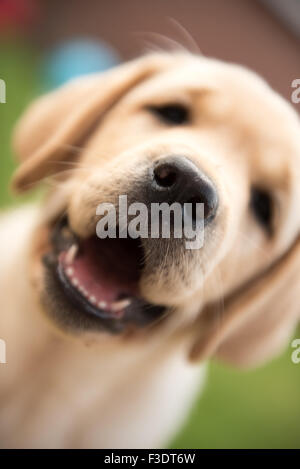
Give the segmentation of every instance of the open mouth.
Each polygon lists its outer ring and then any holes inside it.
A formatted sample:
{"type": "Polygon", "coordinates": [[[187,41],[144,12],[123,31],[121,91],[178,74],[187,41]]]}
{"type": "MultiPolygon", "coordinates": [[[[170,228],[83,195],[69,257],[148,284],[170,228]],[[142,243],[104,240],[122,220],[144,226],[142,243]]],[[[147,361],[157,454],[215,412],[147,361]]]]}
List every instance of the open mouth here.
{"type": "Polygon", "coordinates": [[[96,235],[86,239],[79,239],[70,228],[66,217],[56,224],[51,234],[51,251],[44,256],[44,264],[51,273],[53,281],[63,297],[63,308],[69,308],[87,316],[91,321],[87,322],[92,325],[97,321],[97,326],[115,332],[122,332],[128,325],[145,326],[160,318],[165,310],[163,306],[151,304],[142,299],[139,293],[139,283],[144,263],[144,252],[140,239],[122,238],[113,238],[99,239],[96,235]]]}

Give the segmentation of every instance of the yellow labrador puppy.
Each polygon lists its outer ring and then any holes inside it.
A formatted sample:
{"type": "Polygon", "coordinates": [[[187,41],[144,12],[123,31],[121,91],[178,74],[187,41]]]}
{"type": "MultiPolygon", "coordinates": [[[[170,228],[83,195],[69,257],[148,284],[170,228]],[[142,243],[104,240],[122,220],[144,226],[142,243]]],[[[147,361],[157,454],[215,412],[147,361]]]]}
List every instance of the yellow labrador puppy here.
{"type": "Polygon", "coordinates": [[[239,366],[253,366],[273,357],[285,346],[299,319],[300,253],[299,169],[300,165],[299,120],[293,109],[254,73],[239,66],[183,53],[148,55],[102,74],[77,79],[33,103],[17,127],[14,144],[21,163],[13,182],[15,188],[24,191],[46,179],[50,187],[44,204],[3,215],[0,227],[1,264],[0,335],[7,343],[7,365],[0,365],[0,441],[2,447],[72,447],[76,448],[155,447],[165,444],[179,428],[203,380],[203,361],[214,356],[239,366]],[[97,207],[101,202],[117,205],[119,196],[126,194],[129,202],[157,203],[200,202],[204,207],[204,246],[200,249],[187,250],[183,238],[100,238],[96,237],[97,207]]]}

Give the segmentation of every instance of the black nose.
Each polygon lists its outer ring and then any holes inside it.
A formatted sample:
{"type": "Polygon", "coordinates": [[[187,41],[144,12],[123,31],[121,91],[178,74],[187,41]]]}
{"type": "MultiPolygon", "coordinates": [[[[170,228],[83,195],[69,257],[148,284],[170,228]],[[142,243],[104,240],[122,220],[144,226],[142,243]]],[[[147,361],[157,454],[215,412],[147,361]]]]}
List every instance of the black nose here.
{"type": "Polygon", "coordinates": [[[177,202],[181,204],[188,203],[192,203],[193,217],[195,213],[194,207],[196,203],[200,203],[204,204],[204,216],[205,222],[212,220],[216,213],[218,205],[218,195],[216,187],[210,179],[191,161],[187,158],[183,156],[172,155],[160,160],[155,163],[153,170],[150,198],[150,202],[166,202],[170,204],[177,202]]]}

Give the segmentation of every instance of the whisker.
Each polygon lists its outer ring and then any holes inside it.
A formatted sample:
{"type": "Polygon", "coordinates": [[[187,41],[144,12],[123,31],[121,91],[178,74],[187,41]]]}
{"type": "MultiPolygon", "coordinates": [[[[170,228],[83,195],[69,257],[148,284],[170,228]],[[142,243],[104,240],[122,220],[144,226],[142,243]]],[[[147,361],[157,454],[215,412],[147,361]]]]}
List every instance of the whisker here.
{"type": "Polygon", "coordinates": [[[71,150],[78,153],[82,152],[85,148],[83,147],[81,147],[65,143],[63,143],[59,145],[59,147],[67,150],[71,150]]]}
{"type": "Polygon", "coordinates": [[[95,165],[93,166],[80,163],[82,162],[75,161],[62,160],[58,161],[53,162],[58,165],[68,165],[76,168],[85,168],[87,169],[95,167],[95,165]]]}
{"type": "Polygon", "coordinates": [[[144,44],[147,44],[151,48],[150,50],[162,52],[178,50],[186,52],[189,52],[184,46],[177,41],[164,35],[160,33],[154,32],[135,32],[134,35],[144,35],[146,38],[148,35],[148,39],[143,39],[144,44]],[[152,39],[154,42],[151,41],[151,37],[152,39]]]}
{"type": "Polygon", "coordinates": [[[173,17],[168,17],[169,21],[173,24],[181,34],[187,42],[187,49],[192,53],[203,55],[203,54],[199,47],[195,39],[189,31],[177,20],[173,17]]]}
{"type": "Polygon", "coordinates": [[[51,179],[56,177],[59,175],[65,175],[72,174],[76,171],[82,171],[90,169],[91,168],[70,168],[72,169],[61,170],[47,176],[47,175],[33,181],[33,182],[29,183],[24,186],[26,190],[29,190],[39,184],[45,184],[53,186],[51,187],[56,187],[65,183],[67,181],[63,180],[62,181],[51,179]]]}

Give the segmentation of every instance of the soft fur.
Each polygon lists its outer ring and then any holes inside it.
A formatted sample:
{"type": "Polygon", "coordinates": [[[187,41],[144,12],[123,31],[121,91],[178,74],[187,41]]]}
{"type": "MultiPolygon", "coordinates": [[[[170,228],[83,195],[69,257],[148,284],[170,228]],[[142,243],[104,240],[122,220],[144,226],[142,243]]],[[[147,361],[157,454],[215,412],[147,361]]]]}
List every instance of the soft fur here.
{"type": "Polygon", "coordinates": [[[161,54],[146,56],[102,74],[80,78],[41,98],[29,108],[18,125],[15,136],[15,148],[21,162],[13,181],[15,189],[26,190],[45,179],[51,185],[42,207],[27,207],[3,216],[0,225],[1,270],[0,335],[7,343],[7,365],[0,365],[0,442],[2,447],[94,447],[155,447],[165,444],[178,429],[199,388],[204,368],[198,363],[214,356],[240,366],[253,366],[264,362],[282,351],[299,320],[298,294],[300,286],[299,268],[300,252],[299,169],[300,155],[298,115],[260,77],[242,67],[188,54],[161,54]],[[172,249],[161,258],[162,240],[149,240],[144,247],[148,259],[140,284],[141,295],[150,303],[167,305],[168,313],[161,323],[115,336],[68,322],[66,328],[45,309],[45,279],[41,257],[48,250],[50,226],[63,212],[67,212],[72,229],[81,237],[89,236],[95,228],[95,207],[101,202],[116,202],[118,194],[128,194],[152,163],[169,154],[181,154],[193,161],[208,174],[218,188],[220,203],[215,222],[206,228],[204,248],[188,253],[180,247],[172,249]],[[272,236],[266,234],[249,209],[250,188],[252,184],[268,188],[276,201],[272,236]],[[149,106],[173,102],[185,104],[191,108],[193,124],[179,127],[169,127],[156,119],[148,110],[149,106]]]}

